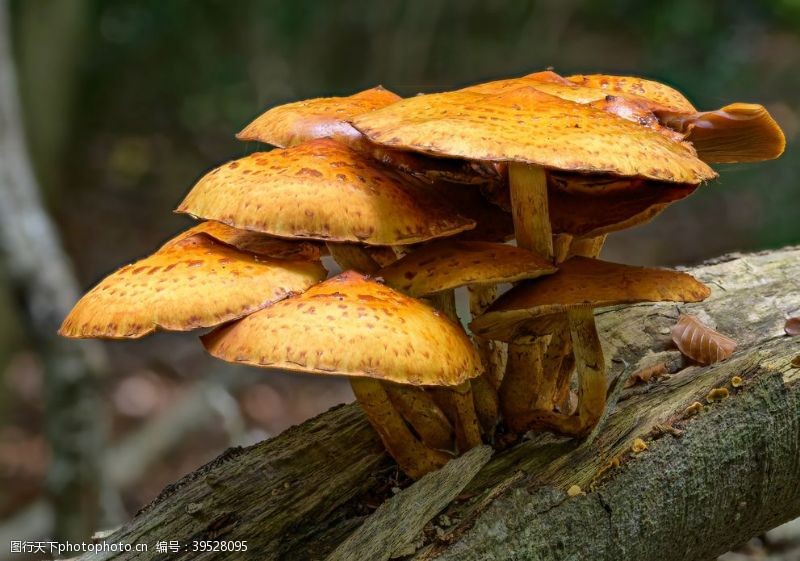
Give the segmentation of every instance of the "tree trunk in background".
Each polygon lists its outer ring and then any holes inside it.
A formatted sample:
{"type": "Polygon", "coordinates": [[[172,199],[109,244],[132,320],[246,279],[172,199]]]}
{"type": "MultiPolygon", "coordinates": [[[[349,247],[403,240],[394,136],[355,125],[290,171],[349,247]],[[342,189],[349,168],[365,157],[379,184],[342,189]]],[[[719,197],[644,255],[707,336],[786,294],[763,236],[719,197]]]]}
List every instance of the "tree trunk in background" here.
{"type": "Polygon", "coordinates": [[[26,0],[19,2],[15,27],[18,83],[21,96],[25,101],[22,107],[29,151],[44,199],[51,203],[62,195],[64,186],[60,176],[74,121],[75,102],[82,76],[83,53],[85,48],[90,4],[85,0],[26,0]]]}
{"type": "Polygon", "coordinates": [[[23,309],[29,339],[36,344],[45,364],[45,430],[50,446],[50,459],[46,485],[55,515],[57,539],[79,541],[86,538],[97,523],[101,476],[100,464],[105,420],[96,394],[97,380],[92,376],[103,363],[103,356],[97,344],[64,341],[57,337],[58,326],[80,294],[68,259],[61,247],[56,229],[44,209],[26,147],[10,40],[9,6],[7,0],[0,0],[0,242],[12,287],[23,309]]]}
{"type": "Polygon", "coordinates": [[[168,488],[132,520],[107,538],[109,542],[148,544],[149,554],[88,554],[81,559],[151,559],[158,540],[177,540],[188,549],[162,555],[158,559],[217,559],[219,552],[192,552],[192,540],[247,541],[247,553],[225,553],[225,559],[248,559],[381,561],[400,556],[410,559],[676,561],[707,560],[800,513],[800,370],[797,366],[800,338],[788,338],[783,331],[785,316],[800,313],[800,249],[724,258],[691,271],[714,289],[706,303],[682,305],[640,305],[598,312],[597,319],[611,376],[628,376],[640,368],[663,362],[670,376],[625,390],[617,406],[597,433],[582,443],[541,435],[489,458],[487,447],[480,447],[397,493],[396,469],[355,405],[340,406],[255,447],[231,450],[168,488]],[[669,328],[676,321],[679,308],[712,324],[739,343],[739,350],[728,360],[706,368],[688,364],[669,342],[669,328]],[[708,396],[714,388],[725,388],[729,396],[716,401],[708,396]],[[631,447],[637,437],[646,440],[648,448],[636,454],[631,447]],[[566,493],[575,484],[582,490],[576,497],[566,493]],[[730,380],[741,376],[743,384],[734,388],[730,380]]]}

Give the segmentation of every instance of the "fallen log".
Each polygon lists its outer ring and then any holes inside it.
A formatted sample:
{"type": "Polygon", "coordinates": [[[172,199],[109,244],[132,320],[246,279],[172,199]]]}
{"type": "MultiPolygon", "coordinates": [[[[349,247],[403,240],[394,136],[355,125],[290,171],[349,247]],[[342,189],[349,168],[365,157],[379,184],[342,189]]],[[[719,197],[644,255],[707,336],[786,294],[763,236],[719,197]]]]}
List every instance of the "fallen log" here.
{"type": "Polygon", "coordinates": [[[583,442],[539,435],[487,459],[483,453],[469,456],[458,471],[478,471],[468,483],[444,474],[441,478],[464,489],[439,493],[450,502],[439,514],[431,512],[431,484],[424,479],[414,485],[400,477],[357,407],[342,405],[253,447],[231,450],[165,489],[159,497],[104,541],[147,544],[149,552],[89,554],[84,559],[216,559],[220,552],[195,551],[193,543],[205,540],[246,541],[247,552],[225,552],[226,559],[338,560],[344,543],[351,558],[373,559],[374,544],[401,544],[403,548],[385,554],[418,560],[539,559],[672,561],[708,559],[800,513],[800,338],[787,336],[782,327],[787,316],[800,312],[800,248],[758,254],[727,256],[690,271],[714,289],[706,303],[683,305],[640,305],[597,312],[610,375],[621,376],[662,362],[668,375],[625,389],[599,432],[583,442]],[[669,330],[681,312],[695,315],[738,342],[738,350],[729,360],[705,368],[691,364],[671,345],[669,330]],[[178,540],[181,551],[155,553],[156,542],[178,540]],[[418,510],[425,504],[427,523],[420,529],[418,510]],[[370,529],[347,540],[363,526],[370,529]]]}

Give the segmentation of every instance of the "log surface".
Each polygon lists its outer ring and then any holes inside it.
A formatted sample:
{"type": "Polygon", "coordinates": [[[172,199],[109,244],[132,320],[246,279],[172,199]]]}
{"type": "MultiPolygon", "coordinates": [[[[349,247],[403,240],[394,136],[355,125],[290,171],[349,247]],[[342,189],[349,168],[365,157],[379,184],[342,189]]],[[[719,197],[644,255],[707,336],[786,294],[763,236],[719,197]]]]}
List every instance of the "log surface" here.
{"type": "MultiPolygon", "coordinates": [[[[800,338],[783,334],[785,317],[800,314],[800,249],[792,248],[761,254],[727,256],[689,271],[711,286],[714,294],[704,303],[684,305],[642,305],[598,311],[598,325],[612,377],[664,362],[669,376],[627,389],[594,438],[579,442],[541,435],[495,455],[445,509],[419,530],[419,515],[397,515],[395,525],[376,524],[372,540],[358,541],[365,549],[388,541],[384,531],[406,530],[404,558],[455,560],[706,560],[800,513],[800,369],[791,365],[800,353],[800,338]],[[739,349],[728,361],[706,367],[689,364],[671,344],[668,331],[681,312],[693,314],[738,342],[739,349]],[[636,437],[646,441],[647,450],[635,454],[630,447],[636,437]],[[709,391],[724,387],[729,397],[708,401],[709,391]],[[565,491],[576,484],[583,492],[571,498],[565,491]],[[744,385],[734,389],[729,380],[738,375],[744,385]]],[[[167,489],[106,541],[148,544],[149,553],[89,555],[85,559],[214,559],[221,554],[191,552],[192,540],[247,540],[248,552],[224,555],[226,559],[324,560],[375,513],[379,504],[401,498],[413,510],[431,490],[420,482],[407,488],[357,407],[345,404],[251,448],[230,450],[167,489]],[[178,540],[189,549],[178,553],[155,554],[154,545],[161,540],[178,540]]],[[[393,511],[395,503],[377,512],[393,511]]]]}

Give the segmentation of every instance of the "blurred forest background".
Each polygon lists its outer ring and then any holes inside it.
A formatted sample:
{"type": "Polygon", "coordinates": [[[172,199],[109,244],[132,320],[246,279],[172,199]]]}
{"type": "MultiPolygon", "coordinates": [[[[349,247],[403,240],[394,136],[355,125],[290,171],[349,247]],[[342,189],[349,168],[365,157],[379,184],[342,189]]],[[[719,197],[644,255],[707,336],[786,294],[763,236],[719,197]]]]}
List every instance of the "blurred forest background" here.
{"type": "MultiPolygon", "coordinates": [[[[720,166],[720,179],[647,225],[610,237],[605,257],[634,264],[687,264],[730,251],[769,248],[800,243],[800,162],[795,144],[800,122],[800,0],[726,0],[651,2],[632,0],[385,0],[381,1],[135,0],[0,0],[8,24],[0,32],[13,51],[26,144],[43,202],[53,221],[82,291],[115,268],[148,252],[191,222],[170,212],[198,177],[214,165],[259,149],[236,141],[233,134],[267,107],[299,98],[347,94],[379,84],[405,96],[553,67],[561,74],[602,72],[639,75],[661,80],[682,90],[700,109],[712,109],[734,101],[763,102],[785,129],[789,149],[777,163],[720,166]]],[[[76,455],[97,465],[76,467],[53,459],[60,429],[56,407],[70,407],[70,400],[47,394],[51,353],[73,351],[52,348],[47,335],[36,332],[6,259],[0,253],[0,560],[8,553],[8,540],[53,537],[80,539],[92,527],[114,527],[148,502],[166,485],[214,457],[227,446],[256,442],[352,397],[345,383],[236,368],[204,357],[195,335],[160,335],[136,342],[86,346],[98,366],[76,383],[97,427],[76,455]],[[74,473],[87,493],[60,496],[74,473]]],[[[0,205],[8,202],[5,185],[0,184],[0,205]]],[[[37,266],[48,269],[44,255],[37,266]]]]}

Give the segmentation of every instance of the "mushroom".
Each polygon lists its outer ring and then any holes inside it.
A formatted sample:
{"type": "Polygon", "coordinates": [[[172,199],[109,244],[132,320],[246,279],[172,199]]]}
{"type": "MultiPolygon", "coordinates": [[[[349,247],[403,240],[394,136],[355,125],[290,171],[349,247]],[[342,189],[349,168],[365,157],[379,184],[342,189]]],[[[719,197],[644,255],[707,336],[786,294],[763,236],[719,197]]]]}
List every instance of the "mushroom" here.
{"type": "Polygon", "coordinates": [[[335,138],[346,143],[363,138],[346,120],[356,115],[377,109],[398,101],[403,98],[379,86],[345,97],[334,97],[318,98],[290,103],[271,108],[245,127],[237,136],[238,140],[251,141],[258,141],[282,148],[294,146],[316,138],[335,138]]]}
{"type": "Polygon", "coordinates": [[[170,242],[150,256],[121,268],[107,277],[79,300],[62,324],[59,333],[64,336],[79,338],[138,338],[158,330],[181,331],[214,326],[236,319],[310,287],[326,277],[327,273],[318,261],[292,261],[267,258],[235,249],[204,234],[196,233],[170,242]]]}
{"type": "MultiPolygon", "coordinates": [[[[217,168],[201,179],[179,207],[178,211],[275,236],[306,240],[311,239],[326,240],[331,255],[343,269],[372,275],[383,265],[397,258],[390,247],[414,244],[456,234],[475,227],[475,221],[463,217],[429,186],[380,164],[367,155],[333,139],[317,139],[289,148],[255,154],[217,168]],[[376,253],[376,247],[389,255],[376,253]]],[[[438,446],[453,429],[448,423],[438,423],[444,417],[429,394],[401,386],[389,386],[385,391],[426,443],[438,446]]]]}
{"type": "MultiPolygon", "coordinates": [[[[541,92],[532,87],[520,87],[495,95],[464,91],[418,96],[354,118],[352,124],[372,141],[396,148],[415,150],[431,155],[507,163],[512,212],[518,246],[535,252],[548,259],[553,259],[553,239],[548,207],[547,175],[550,170],[602,174],[694,185],[715,177],[716,173],[697,157],[691,145],[673,140],[657,132],[591,106],[580,104],[541,92]]],[[[512,342],[509,348],[509,362],[503,382],[507,394],[518,396],[524,401],[535,401],[527,370],[532,369],[535,379],[541,379],[541,351],[544,344],[518,344],[512,342]]],[[[576,324],[580,321],[594,322],[592,318],[573,314],[576,324]]]]}
{"type": "Polygon", "coordinates": [[[263,142],[281,148],[291,147],[319,138],[329,138],[334,139],[389,166],[427,181],[445,179],[461,183],[473,183],[480,184],[497,179],[497,172],[490,166],[466,165],[461,161],[430,158],[400,150],[389,149],[371,142],[351,126],[349,120],[358,115],[384,107],[403,98],[380,86],[345,97],[332,97],[318,98],[285,104],[269,109],[244,128],[237,136],[239,140],[263,142]]]}
{"type": "MultiPolygon", "coordinates": [[[[463,286],[482,287],[534,278],[556,271],[552,263],[529,251],[505,244],[473,241],[439,240],[430,243],[375,273],[390,286],[413,297],[435,297],[440,308],[448,312],[454,321],[459,321],[455,311],[453,290],[463,286]]],[[[479,420],[483,433],[491,437],[498,419],[497,389],[500,383],[494,370],[497,360],[491,347],[478,346],[484,368],[484,375],[471,380],[471,394],[465,386],[459,394],[455,392],[434,392],[434,397],[453,418],[460,451],[481,442],[477,427],[479,420]]]]}
{"type": "Polygon", "coordinates": [[[535,427],[544,427],[562,434],[573,436],[585,435],[599,419],[605,407],[607,383],[602,348],[594,322],[593,308],[644,302],[698,302],[708,297],[711,290],[688,274],[664,269],[641,268],[582,257],[573,257],[562,263],[555,274],[531,281],[521,283],[499,298],[485,313],[469,325],[476,335],[507,341],[533,337],[540,341],[542,336],[556,332],[566,320],[575,357],[579,382],[579,398],[576,415],[557,413],[552,410],[560,388],[555,388],[548,406],[523,408],[509,396],[503,405],[511,407],[507,420],[512,430],[520,433],[535,427]]]}
{"type": "Polygon", "coordinates": [[[384,391],[387,383],[420,386],[456,386],[481,373],[480,360],[462,328],[420,301],[406,296],[355,272],[349,271],[332,278],[295,297],[287,299],[205,335],[201,340],[209,353],[224,360],[256,366],[323,375],[341,375],[349,378],[356,397],[386,446],[405,473],[414,478],[442,466],[451,456],[446,452],[425,446],[412,434],[384,391]]]}
{"type": "Polygon", "coordinates": [[[193,216],[217,221],[234,227],[286,238],[361,243],[373,245],[405,245],[451,235],[473,228],[475,223],[458,215],[449,205],[429,189],[379,164],[367,156],[331,139],[318,139],[290,148],[255,153],[217,168],[201,178],[176,210],[193,216]]]}
{"type": "Polygon", "coordinates": [[[678,91],[662,83],[637,77],[601,75],[576,75],[563,78],[552,72],[540,72],[517,78],[506,79],[470,86],[464,90],[485,93],[499,93],[529,85],[540,91],[579,103],[588,104],[649,127],[677,140],[683,139],[692,142],[700,158],[709,163],[753,162],[774,159],[784,153],[785,137],[779,126],[762,105],[745,103],[734,103],[717,110],[700,112],[678,91]]]}

